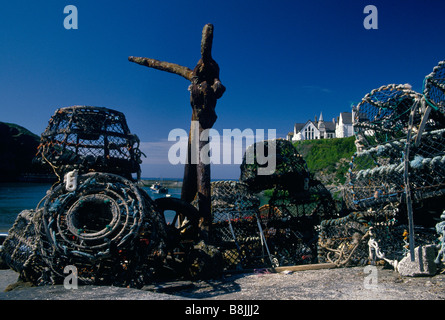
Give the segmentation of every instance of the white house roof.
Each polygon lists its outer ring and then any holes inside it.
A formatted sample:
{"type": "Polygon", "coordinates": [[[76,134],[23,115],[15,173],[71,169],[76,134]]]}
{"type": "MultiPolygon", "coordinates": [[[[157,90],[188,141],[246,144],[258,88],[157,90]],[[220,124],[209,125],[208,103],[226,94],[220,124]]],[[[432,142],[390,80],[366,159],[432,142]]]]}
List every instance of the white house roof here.
{"type": "Polygon", "coordinates": [[[295,126],[296,131],[301,131],[306,124],[307,123],[295,123],[294,128],[295,126]]]}
{"type": "Polygon", "coordinates": [[[341,113],[340,114],[344,125],[345,124],[351,124],[353,123],[352,118],[352,113],[350,112],[343,112],[341,113]]]}
{"type": "Polygon", "coordinates": [[[330,121],[326,122],[324,122],[325,126],[326,132],[334,132],[336,127],[336,124],[330,121]]]}
{"type": "MultiPolygon", "coordinates": [[[[309,120],[305,123],[295,123],[295,126],[296,132],[299,132],[303,130],[303,128],[310,124],[312,124],[318,131],[318,127],[319,121],[315,121],[309,120]]],[[[335,123],[329,121],[327,122],[322,121],[324,122],[326,132],[335,132],[336,125],[335,124],[335,123]]]]}

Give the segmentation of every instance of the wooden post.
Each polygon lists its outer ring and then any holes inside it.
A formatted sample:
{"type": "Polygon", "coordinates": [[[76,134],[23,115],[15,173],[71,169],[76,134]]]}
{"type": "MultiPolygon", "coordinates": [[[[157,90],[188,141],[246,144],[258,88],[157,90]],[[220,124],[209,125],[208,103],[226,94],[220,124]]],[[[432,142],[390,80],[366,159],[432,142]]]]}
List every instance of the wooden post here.
{"type": "Polygon", "coordinates": [[[203,27],[201,43],[201,58],[193,70],[186,67],[175,64],[148,58],[134,57],[129,57],[128,60],[148,67],[176,74],[185,78],[192,82],[189,87],[190,95],[190,101],[192,108],[192,124],[189,134],[187,163],[185,164],[183,185],[181,194],[181,198],[187,202],[191,202],[197,193],[199,210],[201,217],[201,228],[204,238],[207,238],[209,233],[212,219],[211,215],[210,182],[210,164],[203,163],[201,157],[201,151],[209,141],[192,140],[193,130],[193,125],[199,122],[199,138],[203,131],[212,127],[217,118],[215,110],[217,100],[224,94],[225,88],[221,83],[219,79],[219,66],[213,59],[211,54],[213,39],[213,24],[208,24],[203,27]],[[196,146],[198,151],[198,163],[192,163],[192,150],[196,150],[196,146]]]}

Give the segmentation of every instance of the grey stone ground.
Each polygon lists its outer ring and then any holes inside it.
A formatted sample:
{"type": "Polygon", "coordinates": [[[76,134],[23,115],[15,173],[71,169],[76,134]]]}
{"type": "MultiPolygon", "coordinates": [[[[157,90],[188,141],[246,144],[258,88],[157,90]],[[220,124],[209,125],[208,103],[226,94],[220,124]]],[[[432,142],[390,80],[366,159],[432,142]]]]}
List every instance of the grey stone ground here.
{"type": "Polygon", "coordinates": [[[403,277],[393,270],[379,267],[370,271],[361,267],[298,271],[291,273],[256,273],[232,275],[220,280],[207,281],[170,283],[163,286],[151,285],[141,290],[125,288],[90,286],[81,286],[77,289],[68,290],[61,286],[33,287],[18,287],[11,291],[4,292],[5,287],[17,281],[17,273],[11,270],[0,270],[0,299],[7,300],[155,300],[201,299],[206,300],[445,300],[445,274],[439,274],[432,277],[403,277]],[[376,274],[375,282],[366,281],[376,274]]]}

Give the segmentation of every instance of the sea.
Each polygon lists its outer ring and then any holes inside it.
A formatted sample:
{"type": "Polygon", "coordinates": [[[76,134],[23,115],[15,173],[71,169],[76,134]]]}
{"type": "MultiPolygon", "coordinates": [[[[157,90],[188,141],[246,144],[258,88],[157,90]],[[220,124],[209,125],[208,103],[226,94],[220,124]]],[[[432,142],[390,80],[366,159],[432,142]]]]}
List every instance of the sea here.
{"type": "MultiPolygon", "coordinates": [[[[52,186],[52,183],[40,183],[18,182],[13,183],[0,183],[0,233],[7,233],[14,223],[19,213],[24,210],[35,209],[39,203],[45,196],[52,186]]],[[[152,199],[169,196],[179,198],[181,194],[181,188],[168,188],[168,194],[159,194],[152,191],[148,185],[141,188],[144,189],[152,199]]],[[[171,222],[174,216],[174,211],[165,211],[165,216],[166,222],[171,222]]]]}

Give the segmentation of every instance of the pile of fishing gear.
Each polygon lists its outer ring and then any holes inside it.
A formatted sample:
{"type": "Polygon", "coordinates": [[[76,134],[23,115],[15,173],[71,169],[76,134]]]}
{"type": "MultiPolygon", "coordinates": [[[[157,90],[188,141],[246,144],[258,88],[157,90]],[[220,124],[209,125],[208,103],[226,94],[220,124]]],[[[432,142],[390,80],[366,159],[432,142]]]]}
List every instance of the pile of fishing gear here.
{"type": "Polygon", "coordinates": [[[260,202],[259,198],[250,190],[246,184],[238,181],[216,181],[211,183],[212,225],[210,242],[221,252],[223,261],[223,269],[228,270],[243,269],[270,265],[272,257],[267,253],[267,245],[264,241],[264,233],[262,232],[258,214],[260,202]]]}
{"type": "Polygon", "coordinates": [[[225,269],[242,269],[260,267],[272,267],[314,263],[317,262],[317,227],[323,219],[337,216],[337,207],[329,191],[318,181],[311,178],[306,163],[296,150],[290,141],[278,139],[259,142],[247,148],[241,167],[240,181],[224,181],[212,183],[212,204],[214,237],[213,242],[222,252],[225,263],[225,269]],[[275,171],[271,174],[263,175],[259,173],[258,168],[265,165],[256,156],[260,148],[269,153],[267,157],[274,157],[276,161],[275,171]],[[265,204],[261,204],[258,195],[267,190],[271,195],[265,204]],[[249,155],[253,155],[252,162],[248,160],[249,155]]]}
{"type": "Polygon", "coordinates": [[[423,94],[413,91],[409,85],[392,85],[383,86],[368,93],[353,110],[357,151],[352,157],[343,195],[345,202],[352,213],[344,217],[322,221],[319,242],[319,252],[320,262],[333,262],[339,265],[350,265],[365,264],[374,259],[368,241],[384,253],[387,260],[399,261],[412,250],[414,245],[438,244],[439,240],[434,226],[444,209],[445,191],[445,119],[444,114],[445,94],[445,64],[443,60],[434,68],[432,73],[425,77],[423,94]]]}
{"type": "Polygon", "coordinates": [[[131,176],[135,173],[139,176],[140,152],[138,148],[139,139],[129,131],[123,114],[111,109],[77,106],[58,109],[50,120],[47,128],[41,137],[41,144],[38,150],[37,160],[50,165],[60,180],[50,189],[34,210],[26,210],[20,213],[3,244],[1,255],[4,261],[26,281],[39,285],[61,283],[66,276],[65,267],[72,266],[76,267],[78,279],[81,284],[108,284],[138,287],[163,277],[200,277],[206,269],[193,267],[208,258],[209,248],[199,243],[199,234],[196,230],[199,214],[193,206],[178,199],[160,199],[153,201],[131,176]],[[167,224],[164,215],[165,210],[174,210],[189,220],[179,228],[167,224]],[[194,227],[191,238],[188,231],[194,227]]]}
{"type": "Polygon", "coordinates": [[[379,259],[394,264],[412,251],[414,245],[436,244],[438,250],[436,263],[441,263],[445,252],[445,212],[445,61],[441,61],[425,79],[423,93],[414,92],[409,85],[389,85],[370,91],[353,110],[357,152],[353,155],[343,192],[343,204],[336,200],[320,181],[314,179],[304,160],[290,141],[279,139],[262,141],[248,147],[244,155],[239,181],[219,181],[211,183],[212,223],[207,237],[201,235],[198,201],[188,203],[176,198],[162,198],[154,200],[139,186],[141,155],[138,137],[130,132],[123,113],[105,108],[79,106],[57,109],[41,138],[36,160],[50,166],[60,179],[34,209],[20,212],[3,245],[1,255],[4,261],[25,280],[40,285],[62,283],[67,266],[75,266],[80,283],[138,287],[162,279],[182,278],[201,279],[219,276],[223,271],[329,262],[339,266],[364,265],[379,259]],[[173,221],[166,223],[165,211],[175,211],[173,221]]]}

